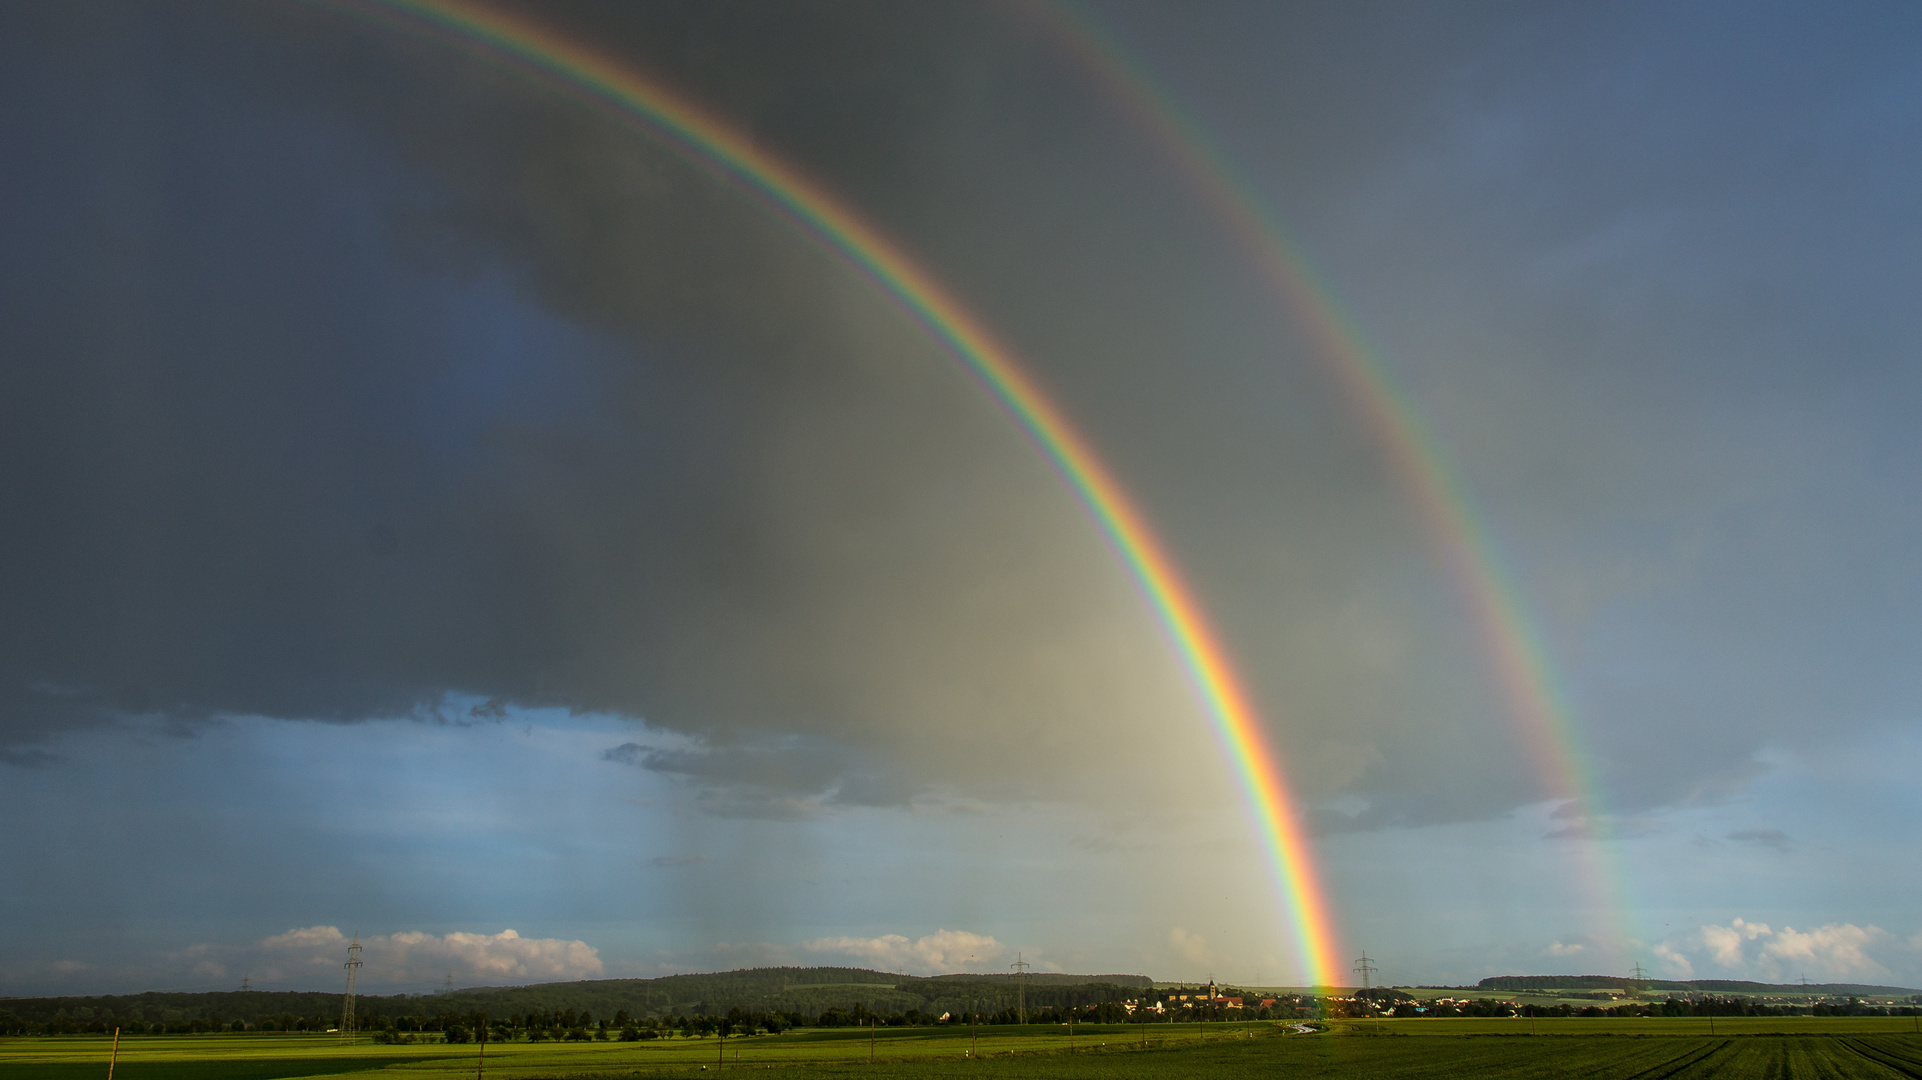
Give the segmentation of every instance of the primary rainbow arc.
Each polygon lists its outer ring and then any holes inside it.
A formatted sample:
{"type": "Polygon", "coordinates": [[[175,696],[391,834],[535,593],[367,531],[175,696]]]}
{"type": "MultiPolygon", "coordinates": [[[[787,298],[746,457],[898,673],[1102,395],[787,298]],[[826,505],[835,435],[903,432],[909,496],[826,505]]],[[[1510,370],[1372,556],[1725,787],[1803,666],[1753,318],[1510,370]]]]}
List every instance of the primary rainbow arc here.
{"type": "Polygon", "coordinates": [[[839,199],[776,156],[757,146],[719,118],[632,69],[522,18],[462,0],[361,0],[360,8],[402,15],[416,29],[434,29],[493,58],[510,59],[636,121],[699,163],[743,185],[868,276],[956,355],[1030,435],[1075,491],[1151,602],[1207,706],[1252,808],[1279,888],[1290,910],[1304,982],[1312,986],[1336,985],[1330,959],[1337,953],[1328,905],[1278,756],[1224,647],[1172,558],[1109,469],[1010,351],[933,276],[839,199]]]}

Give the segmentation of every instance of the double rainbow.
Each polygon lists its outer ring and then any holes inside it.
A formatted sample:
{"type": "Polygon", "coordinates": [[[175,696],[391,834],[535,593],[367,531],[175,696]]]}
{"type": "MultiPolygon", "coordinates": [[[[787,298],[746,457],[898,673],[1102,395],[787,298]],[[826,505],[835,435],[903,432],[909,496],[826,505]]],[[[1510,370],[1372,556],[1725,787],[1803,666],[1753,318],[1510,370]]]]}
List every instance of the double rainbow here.
{"type": "Polygon", "coordinates": [[[927,271],[841,201],[784,161],[757,146],[719,118],[631,68],[521,17],[463,0],[360,0],[361,11],[397,17],[409,30],[428,31],[491,59],[507,61],[630,119],[695,162],[739,184],[863,273],[952,351],[1031,436],[1086,506],[1150,601],[1202,696],[1248,797],[1281,892],[1290,906],[1303,982],[1332,986],[1333,929],[1323,891],[1280,762],[1218,635],[1153,530],[1085,439],[1003,344],[927,271]]]}

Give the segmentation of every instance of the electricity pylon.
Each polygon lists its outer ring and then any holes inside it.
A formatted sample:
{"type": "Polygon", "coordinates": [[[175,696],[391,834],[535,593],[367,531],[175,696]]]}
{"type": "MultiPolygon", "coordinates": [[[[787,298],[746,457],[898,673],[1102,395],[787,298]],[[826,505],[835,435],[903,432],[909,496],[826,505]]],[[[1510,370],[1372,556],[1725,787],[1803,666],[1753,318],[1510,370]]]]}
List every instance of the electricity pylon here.
{"type": "Polygon", "coordinates": [[[1017,987],[1017,1008],[1018,1022],[1025,1025],[1025,981],[1027,968],[1031,966],[1022,959],[1022,954],[1017,952],[1017,961],[1010,965],[1016,972],[1015,979],[1017,987]]]}
{"type": "Polygon", "coordinates": [[[1365,952],[1357,961],[1357,965],[1353,970],[1360,974],[1362,979],[1362,986],[1364,990],[1371,988],[1371,977],[1379,971],[1365,952]]]}
{"type": "Polygon", "coordinates": [[[348,948],[348,958],[344,965],[346,972],[346,985],[338,1040],[342,1043],[352,1043],[355,1022],[354,999],[358,970],[362,965],[360,954],[361,950],[356,933],[352,942],[348,948]]]}

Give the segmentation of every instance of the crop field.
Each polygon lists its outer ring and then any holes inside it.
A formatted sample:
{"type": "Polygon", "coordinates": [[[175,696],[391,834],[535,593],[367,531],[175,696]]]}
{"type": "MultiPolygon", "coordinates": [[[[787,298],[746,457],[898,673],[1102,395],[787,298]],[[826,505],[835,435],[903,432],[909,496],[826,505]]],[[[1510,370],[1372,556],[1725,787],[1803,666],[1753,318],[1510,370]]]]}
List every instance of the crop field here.
{"type": "MultiPolygon", "coordinates": [[[[1506,1080],[1575,1076],[1635,1080],[1922,1077],[1922,1038],[1909,1018],[1717,1018],[1713,1035],[1705,1019],[1579,1019],[1527,1020],[1394,1020],[1334,1023],[1308,1034],[1270,1023],[1150,1026],[1145,1050],[1138,1025],[1079,1027],[1071,1043],[1064,1027],[984,1027],[973,1043],[966,1028],[883,1029],[872,1036],[864,1029],[803,1030],[775,1036],[574,1043],[489,1043],[483,1057],[477,1044],[340,1045],[330,1037],[263,1035],[156,1036],[121,1040],[114,1080],[272,1080],[313,1077],[445,1080],[470,1076],[510,1080],[631,1076],[711,1078],[721,1071],[799,1074],[809,1080],[848,1077],[917,1077],[994,1080],[1164,1080],[1168,1077],[1235,1078],[1262,1075],[1293,1078],[1491,1077],[1506,1080]]],[[[9,1080],[95,1080],[106,1077],[111,1042],[98,1037],[28,1037],[0,1040],[0,1079],[9,1080]]]]}

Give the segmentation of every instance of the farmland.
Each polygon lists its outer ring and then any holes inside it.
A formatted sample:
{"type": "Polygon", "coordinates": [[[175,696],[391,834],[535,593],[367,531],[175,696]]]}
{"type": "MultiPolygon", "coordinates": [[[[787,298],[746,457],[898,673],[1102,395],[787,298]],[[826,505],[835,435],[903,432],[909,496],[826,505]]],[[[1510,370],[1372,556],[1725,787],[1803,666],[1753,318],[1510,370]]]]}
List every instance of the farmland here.
{"type": "MultiPolygon", "coordinates": [[[[659,1039],[642,1043],[498,1043],[485,1047],[444,1043],[342,1046],[329,1037],[257,1034],[122,1038],[114,1073],[116,1080],[271,1080],[301,1077],[380,1077],[386,1080],[450,1080],[480,1073],[498,1080],[635,1075],[674,1077],[719,1071],[796,1072],[823,1080],[840,1076],[945,1077],[981,1076],[986,1080],[1130,1080],[1177,1076],[1237,1078],[1258,1072],[1293,1077],[1623,1077],[1922,1077],[1922,1037],[1911,1018],[1753,1017],[1701,1019],[1390,1020],[1334,1023],[1307,1034],[1269,1023],[1150,1026],[1145,1050],[1140,1026],[1079,1026],[1072,1039],[1061,1026],[983,1027],[970,1060],[971,1034],[964,1028],[798,1030],[775,1036],[659,1039]]],[[[11,1080],[90,1080],[105,1076],[111,1041],[97,1037],[30,1037],[0,1040],[0,1074],[11,1080]]]]}

